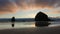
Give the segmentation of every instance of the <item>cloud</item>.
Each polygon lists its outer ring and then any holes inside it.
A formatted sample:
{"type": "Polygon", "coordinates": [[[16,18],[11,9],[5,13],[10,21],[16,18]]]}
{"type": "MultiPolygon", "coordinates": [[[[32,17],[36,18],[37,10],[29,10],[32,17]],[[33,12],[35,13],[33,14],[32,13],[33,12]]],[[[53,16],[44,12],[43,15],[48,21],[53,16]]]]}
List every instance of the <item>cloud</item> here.
{"type": "Polygon", "coordinates": [[[26,10],[33,9],[38,9],[42,8],[42,9],[46,8],[50,9],[48,8],[53,8],[53,9],[57,7],[60,7],[60,0],[15,0],[15,4],[16,3],[19,8],[20,6],[20,9],[26,9],[24,10],[28,9],[26,10]]]}
{"type": "Polygon", "coordinates": [[[21,10],[25,10],[36,9],[34,10],[38,9],[42,8],[42,9],[46,8],[50,9],[48,8],[54,9],[58,7],[60,7],[60,0],[0,0],[0,14],[3,13],[8,13],[6,12],[11,13],[13,13],[17,11],[18,9],[21,10]]]}
{"type": "Polygon", "coordinates": [[[52,8],[59,7],[60,5],[60,0],[35,0],[35,4],[38,6],[45,7],[54,7],[52,8]]]}
{"type": "Polygon", "coordinates": [[[46,12],[46,14],[60,14],[60,10],[52,10],[54,11],[46,12]]]}
{"type": "Polygon", "coordinates": [[[12,2],[9,0],[0,0],[0,14],[8,13],[11,12],[11,13],[17,10],[18,9],[14,2],[12,2]]]}

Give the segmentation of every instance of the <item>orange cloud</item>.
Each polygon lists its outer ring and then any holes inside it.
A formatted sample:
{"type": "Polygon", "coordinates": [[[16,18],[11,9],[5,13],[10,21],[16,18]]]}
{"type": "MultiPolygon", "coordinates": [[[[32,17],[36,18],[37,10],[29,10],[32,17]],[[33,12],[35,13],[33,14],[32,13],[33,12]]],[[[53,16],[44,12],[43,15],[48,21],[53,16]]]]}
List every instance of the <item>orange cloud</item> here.
{"type": "Polygon", "coordinates": [[[6,14],[10,13],[14,13],[18,10],[18,6],[17,5],[12,3],[12,4],[9,5],[8,3],[7,6],[1,7],[0,10],[0,14],[4,14],[8,13],[6,14]]]}
{"type": "Polygon", "coordinates": [[[0,2],[0,14],[1,14],[5,13],[3,14],[8,13],[14,13],[18,10],[34,10],[47,8],[49,9],[53,9],[57,7],[60,7],[60,1],[59,3],[60,0],[0,0],[1,4],[0,2]]]}
{"type": "Polygon", "coordinates": [[[60,14],[60,10],[52,10],[54,11],[46,12],[48,14],[60,14]]]}
{"type": "Polygon", "coordinates": [[[53,6],[55,3],[53,1],[51,5],[51,2],[50,2],[47,0],[49,2],[47,2],[44,0],[43,1],[45,2],[41,2],[41,3],[37,1],[39,0],[30,0],[26,1],[28,0],[23,0],[23,1],[18,3],[18,7],[19,5],[20,9],[25,10],[30,10],[30,9],[34,10],[47,8],[50,9],[55,8],[53,6]]]}

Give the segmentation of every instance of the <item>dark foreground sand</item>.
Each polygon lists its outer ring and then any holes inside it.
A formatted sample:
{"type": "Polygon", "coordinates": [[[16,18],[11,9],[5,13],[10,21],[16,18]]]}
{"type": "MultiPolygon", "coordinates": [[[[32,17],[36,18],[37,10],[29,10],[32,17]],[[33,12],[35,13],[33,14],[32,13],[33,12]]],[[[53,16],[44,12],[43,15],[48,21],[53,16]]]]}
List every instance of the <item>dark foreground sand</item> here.
{"type": "Polygon", "coordinates": [[[26,28],[20,28],[14,29],[16,28],[10,29],[8,29],[0,30],[0,34],[60,34],[60,26],[56,27],[38,27],[26,28]]]}

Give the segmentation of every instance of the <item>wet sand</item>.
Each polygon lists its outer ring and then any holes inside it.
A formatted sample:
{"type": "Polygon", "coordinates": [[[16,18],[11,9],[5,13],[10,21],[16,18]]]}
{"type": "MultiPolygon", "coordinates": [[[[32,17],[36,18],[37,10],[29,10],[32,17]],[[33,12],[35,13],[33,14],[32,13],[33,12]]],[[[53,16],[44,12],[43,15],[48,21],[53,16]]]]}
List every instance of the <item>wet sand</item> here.
{"type": "Polygon", "coordinates": [[[58,27],[37,27],[25,28],[16,28],[8,29],[0,30],[0,34],[60,34],[60,26],[56,26],[58,27]]]}

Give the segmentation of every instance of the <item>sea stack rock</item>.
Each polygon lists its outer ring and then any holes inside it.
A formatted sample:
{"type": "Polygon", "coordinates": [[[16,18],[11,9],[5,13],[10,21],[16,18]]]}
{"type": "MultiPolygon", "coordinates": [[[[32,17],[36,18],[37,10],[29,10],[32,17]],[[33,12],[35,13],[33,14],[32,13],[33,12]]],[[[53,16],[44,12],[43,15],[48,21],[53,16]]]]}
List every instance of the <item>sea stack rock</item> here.
{"type": "Polygon", "coordinates": [[[39,27],[42,26],[48,26],[49,25],[48,21],[50,21],[50,20],[46,14],[42,12],[41,12],[37,13],[37,15],[35,17],[35,22],[36,20],[35,26],[39,27]]]}

